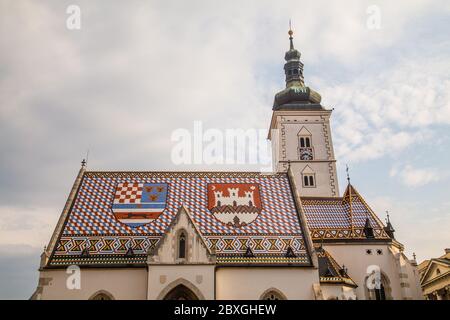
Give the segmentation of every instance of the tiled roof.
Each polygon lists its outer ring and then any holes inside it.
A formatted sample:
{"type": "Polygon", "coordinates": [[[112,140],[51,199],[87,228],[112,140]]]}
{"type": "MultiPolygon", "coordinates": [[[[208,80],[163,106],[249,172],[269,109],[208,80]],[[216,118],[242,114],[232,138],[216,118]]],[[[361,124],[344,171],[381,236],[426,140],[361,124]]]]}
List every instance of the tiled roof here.
{"type": "Polygon", "coordinates": [[[349,185],[346,190],[343,197],[322,198],[306,197],[301,198],[302,205],[313,240],[344,239],[365,239],[364,228],[367,219],[369,219],[370,224],[373,229],[375,239],[390,239],[385,231],[382,223],[370,208],[353,186],[349,185]]]}
{"type": "MultiPolygon", "coordinates": [[[[209,248],[215,251],[218,262],[240,261],[249,245],[255,255],[255,261],[282,261],[306,264],[310,263],[287,174],[271,174],[236,172],[85,172],[51,259],[49,266],[66,265],[72,263],[84,264],[144,263],[146,253],[157,245],[180,208],[185,206],[209,248]],[[222,185],[249,188],[259,194],[254,200],[255,219],[246,223],[226,223],[211,212],[211,198],[208,202],[208,191],[222,185]],[[162,203],[163,211],[155,220],[138,226],[126,224],[113,210],[113,203],[119,210],[124,203],[136,210],[140,207],[131,200],[142,195],[142,189],[148,186],[168,186],[167,197],[162,203]],[[285,254],[288,247],[292,247],[295,257],[287,258],[285,254]],[[118,200],[129,186],[131,196],[126,195],[126,200],[118,200]],[[133,248],[134,256],[126,259],[125,254],[129,247],[133,248]],[[89,254],[83,258],[82,251],[87,247],[89,254]]],[[[238,196],[243,195],[240,190],[238,196]]]]}
{"type": "Polygon", "coordinates": [[[321,283],[342,284],[348,285],[353,287],[357,287],[356,283],[353,281],[346,271],[342,272],[342,268],[328,252],[320,246],[316,246],[316,250],[318,258],[319,266],[319,275],[321,283]]]}

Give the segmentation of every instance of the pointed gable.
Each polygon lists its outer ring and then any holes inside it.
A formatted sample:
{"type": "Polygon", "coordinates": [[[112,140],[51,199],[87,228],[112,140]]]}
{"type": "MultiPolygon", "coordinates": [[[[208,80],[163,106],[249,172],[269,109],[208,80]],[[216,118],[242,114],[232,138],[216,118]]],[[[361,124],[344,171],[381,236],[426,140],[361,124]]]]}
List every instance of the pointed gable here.
{"type": "Polygon", "coordinates": [[[426,285],[434,281],[450,275],[450,260],[448,259],[441,259],[437,258],[439,259],[431,259],[425,271],[422,276],[420,281],[422,286],[426,285]]]}
{"type": "Polygon", "coordinates": [[[326,240],[347,239],[360,240],[367,239],[364,231],[367,221],[373,230],[373,239],[379,239],[390,240],[389,236],[385,232],[383,224],[356,189],[349,183],[344,193],[343,197],[329,197],[325,198],[315,197],[302,197],[302,206],[304,210],[308,226],[311,231],[312,238],[316,240],[322,239],[326,240]]]}
{"type": "Polygon", "coordinates": [[[300,136],[310,136],[312,135],[310,131],[304,126],[299,130],[299,131],[297,135],[300,136]]]}
{"type": "Polygon", "coordinates": [[[315,173],[309,165],[306,165],[302,171],[301,173],[304,174],[313,174],[315,173]]]}
{"type": "Polygon", "coordinates": [[[185,263],[199,263],[206,264],[215,262],[215,256],[206,243],[186,208],[182,206],[156,247],[149,254],[148,262],[151,264],[164,263],[168,264],[185,263]],[[185,243],[186,247],[186,254],[185,258],[179,258],[179,237],[182,232],[186,235],[185,243]]]}

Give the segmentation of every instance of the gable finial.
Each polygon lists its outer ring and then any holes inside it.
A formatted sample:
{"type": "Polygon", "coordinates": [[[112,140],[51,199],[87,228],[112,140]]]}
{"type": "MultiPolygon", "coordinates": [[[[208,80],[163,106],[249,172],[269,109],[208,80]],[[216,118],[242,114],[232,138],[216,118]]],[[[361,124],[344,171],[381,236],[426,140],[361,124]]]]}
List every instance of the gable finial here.
{"type": "Polygon", "coordinates": [[[82,159],[82,160],[81,164],[82,168],[86,168],[88,163],[89,154],[89,150],[88,148],[86,155],[86,157],[82,159]]]}
{"type": "Polygon", "coordinates": [[[384,211],[386,212],[386,223],[389,224],[390,222],[389,211],[388,210],[384,211]]]}
{"type": "Polygon", "coordinates": [[[289,19],[289,31],[288,31],[290,43],[290,50],[293,50],[294,49],[293,42],[293,34],[291,22],[291,19],[289,19]]]}
{"type": "Polygon", "coordinates": [[[349,168],[348,164],[346,164],[346,171],[348,184],[350,185],[350,181],[349,168]]]}
{"type": "Polygon", "coordinates": [[[413,259],[416,260],[416,254],[417,253],[413,252],[413,259]]]}

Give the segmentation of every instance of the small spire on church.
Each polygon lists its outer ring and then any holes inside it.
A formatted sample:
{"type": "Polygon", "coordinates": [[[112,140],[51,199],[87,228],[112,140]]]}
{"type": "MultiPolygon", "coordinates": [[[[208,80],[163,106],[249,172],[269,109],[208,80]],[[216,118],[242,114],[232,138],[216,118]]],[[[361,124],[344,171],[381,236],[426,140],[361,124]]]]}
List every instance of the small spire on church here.
{"type": "Polygon", "coordinates": [[[84,158],[81,163],[82,168],[85,168],[87,164],[86,160],[84,158]]]}
{"type": "Polygon", "coordinates": [[[366,217],[366,220],[365,225],[363,230],[366,237],[367,238],[375,238],[373,230],[373,226],[372,228],[370,221],[368,217],[366,217]]]}
{"type": "Polygon", "coordinates": [[[414,251],[413,254],[413,259],[416,260],[416,255],[414,251]]]}
{"type": "Polygon", "coordinates": [[[395,239],[395,238],[394,234],[395,230],[392,225],[390,221],[389,211],[387,209],[386,211],[386,227],[384,227],[385,232],[387,233],[390,238],[395,239]]]}
{"type": "Polygon", "coordinates": [[[352,188],[350,182],[349,168],[347,164],[346,166],[346,169],[348,185],[347,187],[348,195],[347,193],[349,208],[349,214],[351,233],[352,238],[354,234],[353,211],[352,200],[352,188]]]}

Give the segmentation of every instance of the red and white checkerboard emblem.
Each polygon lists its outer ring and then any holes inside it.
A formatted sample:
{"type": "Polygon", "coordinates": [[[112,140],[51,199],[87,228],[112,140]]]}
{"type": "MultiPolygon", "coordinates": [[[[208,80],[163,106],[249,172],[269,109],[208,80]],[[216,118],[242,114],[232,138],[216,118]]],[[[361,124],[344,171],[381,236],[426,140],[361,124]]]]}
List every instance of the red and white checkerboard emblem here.
{"type": "Polygon", "coordinates": [[[168,183],[121,183],[117,185],[112,210],[117,220],[132,227],[140,226],[153,221],[164,211],[166,204],[168,189],[168,183]]]}
{"type": "Polygon", "coordinates": [[[126,204],[140,202],[140,200],[142,193],[143,188],[143,184],[137,184],[139,183],[132,184],[124,183],[118,185],[116,191],[114,201],[114,203],[126,204]]]}

